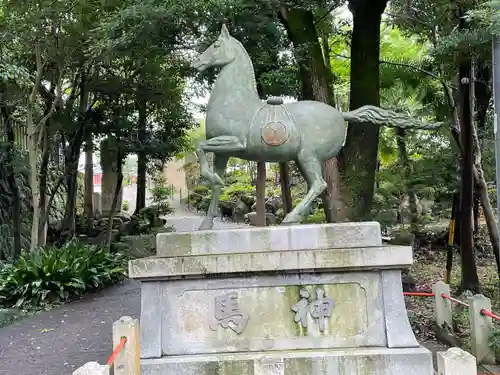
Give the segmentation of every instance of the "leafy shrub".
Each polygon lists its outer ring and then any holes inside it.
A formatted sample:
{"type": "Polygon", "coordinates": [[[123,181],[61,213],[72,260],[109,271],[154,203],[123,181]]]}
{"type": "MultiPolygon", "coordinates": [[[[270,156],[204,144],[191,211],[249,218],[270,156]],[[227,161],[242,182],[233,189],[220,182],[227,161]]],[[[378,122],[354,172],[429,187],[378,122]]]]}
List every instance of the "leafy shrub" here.
{"type": "Polygon", "coordinates": [[[223,192],[221,196],[220,200],[224,202],[234,202],[237,198],[241,198],[246,195],[255,195],[255,187],[248,184],[244,183],[237,182],[223,189],[223,192]]]}
{"type": "Polygon", "coordinates": [[[225,181],[226,185],[230,185],[238,183],[245,184],[251,184],[251,178],[249,174],[237,169],[227,173],[225,181]]]}
{"type": "Polygon", "coordinates": [[[303,223],[318,224],[325,223],[326,219],[324,214],[324,210],[318,208],[314,210],[314,211],[311,215],[307,216],[303,221],[303,223]]]}
{"type": "Polygon", "coordinates": [[[23,255],[19,260],[12,264],[0,265],[0,306],[9,307],[13,306],[23,308],[42,307],[52,303],[57,303],[80,296],[85,292],[99,289],[106,285],[114,283],[126,276],[126,267],[127,257],[119,253],[110,253],[107,249],[81,244],[76,241],[71,241],[61,248],[48,247],[39,249],[23,255]]]}
{"type": "Polygon", "coordinates": [[[165,178],[162,173],[157,173],[153,178],[154,183],[155,187],[150,190],[152,195],[151,199],[153,204],[150,206],[154,206],[157,210],[159,215],[167,214],[173,212],[170,202],[172,195],[172,188],[166,185],[167,182],[165,178]]]}
{"type": "Polygon", "coordinates": [[[129,202],[128,200],[124,200],[122,206],[122,211],[123,211],[127,212],[129,209],[129,202]]]}
{"type": "Polygon", "coordinates": [[[489,345],[494,351],[497,363],[500,358],[500,329],[499,329],[495,326],[494,326],[488,342],[489,345]]]}
{"type": "Polygon", "coordinates": [[[492,206],[495,207],[497,206],[497,193],[496,188],[489,188],[488,191],[488,195],[492,206]]]}
{"type": "Polygon", "coordinates": [[[188,197],[188,203],[190,207],[195,207],[199,211],[207,211],[211,200],[211,191],[209,186],[205,185],[200,185],[193,188],[188,197]]]}
{"type": "MultiPolygon", "coordinates": [[[[7,144],[0,141],[0,164],[4,167],[0,169],[0,260],[12,257],[13,241],[12,211],[11,209],[14,196],[12,191],[8,182],[8,170],[5,166],[9,163],[7,151],[7,144]]],[[[31,197],[31,191],[29,183],[29,164],[27,154],[15,148],[12,157],[12,164],[15,174],[16,183],[19,190],[19,199],[21,207],[21,212],[28,213],[32,212],[31,197]]],[[[21,215],[21,239],[23,247],[29,247],[30,240],[31,220],[31,214],[21,215]]]]}
{"type": "Polygon", "coordinates": [[[173,212],[173,208],[172,208],[170,203],[171,191],[169,188],[161,187],[156,187],[151,190],[153,206],[157,208],[159,215],[164,215],[173,212]]]}
{"type": "Polygon", "coordinates": [[[8,325],[12,323],[21,317],[21,311],[16,309],[4,309],[0,308],[0,328],[8,325]]]}

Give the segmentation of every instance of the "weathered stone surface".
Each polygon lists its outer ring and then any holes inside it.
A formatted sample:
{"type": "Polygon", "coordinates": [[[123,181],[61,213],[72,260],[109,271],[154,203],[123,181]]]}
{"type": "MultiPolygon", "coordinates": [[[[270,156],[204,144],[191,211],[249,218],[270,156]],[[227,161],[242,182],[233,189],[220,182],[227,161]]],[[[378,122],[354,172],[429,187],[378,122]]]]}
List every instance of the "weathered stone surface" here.
{"type": "MultiPolygon", "coordinates": [[[[384,317],[384,307],[380,299],[375,298],[383,293],[379,277],[375,274],[350,273],[315,276],[307,275],[286,275],[249,278],[240,278],[202,282],[198,280],[189,280],[161,285],[162,319],[157,326],[161,324],[162,339],[161,346],[163,355],[174,355],[250,351],[304,349],[313,348],[336,348],[374,346],[387,346],[384,317]],[[240,334],[230,328],[224,328],[216,318],[216,313],[218,306],[216,299],[226,296],[231,293],[235,294],[235,308],[248,319],[240,334]],[[329,298],[334,302],[330,317],[323,317],[324,331],[320,332],[320,319],[315,319],[307,306],[317,301],[316,288],[324,291],[324,297],[329,298]],[[304,312],[306,327],[294,321],[295,313],[291,308],[301,300],[301,289],[307,290],[310,294],[311,300],[304,310],[299,309],[299,313],[304,312]]],[[[400,334],[408,333],[413,336],[411,329],[406,332],[402,331],[400,334]]]]}
{"type": "MultiPolygon", "coordinates": [[[[203,220],[203,216],[192,215],[194,216],[183,216],[185,217],[177,216],[172,217],[168,216],[166,218],[166,224],[174,227],[176,233],[183,232],[191,232],[197,230],[203,220]]],[[[236,228],[244,228],[247,226],[241,224],[226,222],[222,222],[219,218],[214,221],[214,230],[218,230],[222,229],[226,230],[230,226],[236,228]]],[[[170,239],[162,239],[166,247],[163,250],[163,255],[168,255],[170,251],[170,245],[169,243],[170,239]]],[[[159,237],[157,240],[159,244],[160,242],[159,237]]]]}
{"type": "Polygon", "coordinates": [[[431,353],[419,347],[409,324],[402,293],[401,270],[412,263],[411,246],[382,246],[379,223],[350,223],[343,224],[312,225],[167,234],[158,236],[159,256],[131,261],[128,276],[142,280],[141,353],[143,375],[162,375],[168,373],[192,375],[289,375],[400,375],[432,375],[431,353]]]}
{"type": "Polygon", "coordinates": [[[433,375],[431,352],[421,348],[401,349],[371,348],[369,349],[323,350],[225,354],[196,356],[175,356],[158,359],[144,359],[141,363],[141,375],[162,375],[166,374],[187,375],[310,375],[408,375],[433,375]]]}
{"type": "Polygon", "coordinates": [[[451,348],[445,352],[437,352],[438,375],[475,375],[477,372],[476,364],[476,360],[474,356],[467,352],[459,348],[451,348]]]}
{"type": "Polygon", "coordinates": [[[492,331],[492,324],[493,326],[492,318],[481,314],[482,309],[489,311],[492,310],[490,299],[480,294],[477,294],[468,299],[469,305],[469,319],[471,330],[471,353],[475,356],[478,363],[483,364],[495,364],[495,351],[489,344],[488,338],[492,331]]]}
{"type": "Polygon", "coordinates": [[[95,362],[88,362],[83,366],[79,368],[73,372],[73,375],[109,375],[109,366],[105,365],[100,365],[99,363],[95,362]]]}
{"type": "Polygon", "coordinates": [[[102,207],[101,194],[97,192],[94,192],[92,195],[92,202],[93,210],[95,215],[100,214],[102,211],[102,207]]]}
{"type": "Polygon", "coordinates": [[[382,297],[385,311],[384,315],[385,321],[387,341],[387,347],[392,348],[398,348],[419,347],[418,343],[414,335],[409,322],[405,304],[403,296],[401,274],[400,270],[390,270],[381,272],[382,284],[382,297]]]}
{"type": "Polygon", "coordinates": [[[339,271],[346,270],[403,268],[412,264],[412,253],[410,247],[398,246],[380,246],[376,247],[338,249],[277,251],[271,252],[223,254],[212,254],[197,256],[182,256],[165,258],[155,257],[136,259],[129,262],[129,278],[175,278],[187,276],[209,277],[214,274],[278,272],[303,271],[324,272],[331,269],[339,271]]]}
{"type": "MultiPolygon", "coordinates": [[[[260,226],[259,218],[258,217],[257,212],[250,212],[245,215],[244,218],[246,222],[253,226],[260,226]]],[[[274,214],[270,212],[265,212],[266,218],[266,225],[275,225],[277,220],[275,215],[274,214]]]]}
{"type": "MultiPolygon", "coordinates": [[[[157,235],[157,256],[176,256],[215,253],[257,252],[268,251],[309,250],[355,247],[372,246],[380,246],[382,242],[379,222],[364,222],[361,223],[320,224],[250,228],[238,228],[221,231],[215,230],[185,233],[163,233],[157,235]]],[[[167,223],[175,226],[175,222],[167,218],[167,223]]]]}

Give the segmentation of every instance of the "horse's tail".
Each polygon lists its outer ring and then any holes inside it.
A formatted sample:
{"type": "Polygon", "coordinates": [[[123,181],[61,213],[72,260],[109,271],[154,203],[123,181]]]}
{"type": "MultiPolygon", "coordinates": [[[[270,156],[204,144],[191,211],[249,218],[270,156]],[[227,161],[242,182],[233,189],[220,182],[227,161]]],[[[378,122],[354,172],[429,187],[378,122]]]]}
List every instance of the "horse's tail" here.
{"type": "Polygon", "coordinates": [[[444,124],[443,122],[435,123],[423,123],[403,114],[388,110],[383,109],[375,106],[366,105],[352,111],[344,112],[340,112],[345,120],[360,123],[371,123],[377,125],[383,125],[393,127],[432,130],[442,127],[444,124]]]}

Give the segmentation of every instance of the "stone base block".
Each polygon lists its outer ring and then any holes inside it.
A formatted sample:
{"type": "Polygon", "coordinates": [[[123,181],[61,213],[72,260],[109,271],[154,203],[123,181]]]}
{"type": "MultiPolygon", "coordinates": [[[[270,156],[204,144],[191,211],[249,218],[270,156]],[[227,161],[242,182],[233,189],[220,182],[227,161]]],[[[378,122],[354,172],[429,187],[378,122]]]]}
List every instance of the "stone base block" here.
{"type": "MultiPolygon", "coordinates": [[[[218,230],[196,231],[204,218],[198,217],[171,218],[167,217],[167,225],[173,225],[178,233],[158,233],[157,238],[157,256],[164,256],[168,257],[189,255],[212,254],[225,254],[243,252],[285,251],[290,250],[312,250],[378,246],[382,245],[380,226],[378,222],[297,225],[264,227],[257,228],[245,226],[228,229],[226,224],[224,230],[218,230]]],[[[220,229],[220,222],[214,221],[214,229],[220,229]]]]}
{"type": "Polygon", "coordinates": [[[324,350],[293,351],[287,352],[269,352],[199,355],[165,357],[160,359],[141,359],[141,375],[305,375],[433,375],[432,356],[428,350],[423,348],[395,349],[379,348],[372,348],[368,349],[324,350]]]}
{"type": "MultiPolygon", "coordinates": [[[[196,232],[201,224],[205,216],[192,215],[194,216],[165,216],[167,226],[172,226],[175,228],[175,232],[179,233],[182,232],[196,232]]],[[[213,230],[218,230],[232,228],[245,228],[248,226],[244,224],[235,223],[231,222],[224,222],[217,217],[214,221],[214,225],[213,230]]]]}

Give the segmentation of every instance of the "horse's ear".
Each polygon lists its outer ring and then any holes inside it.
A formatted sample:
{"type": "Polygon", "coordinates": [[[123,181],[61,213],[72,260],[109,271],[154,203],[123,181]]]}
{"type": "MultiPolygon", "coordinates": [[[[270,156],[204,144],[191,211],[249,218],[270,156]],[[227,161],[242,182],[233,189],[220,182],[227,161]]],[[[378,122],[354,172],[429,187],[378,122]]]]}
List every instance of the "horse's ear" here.
{"type": "Polygon", "coordinates": [[[229,38],[230,36],[229,32],[225,24],[223,24],[221,30],[221,36],[224,38],[229,38]]]}

